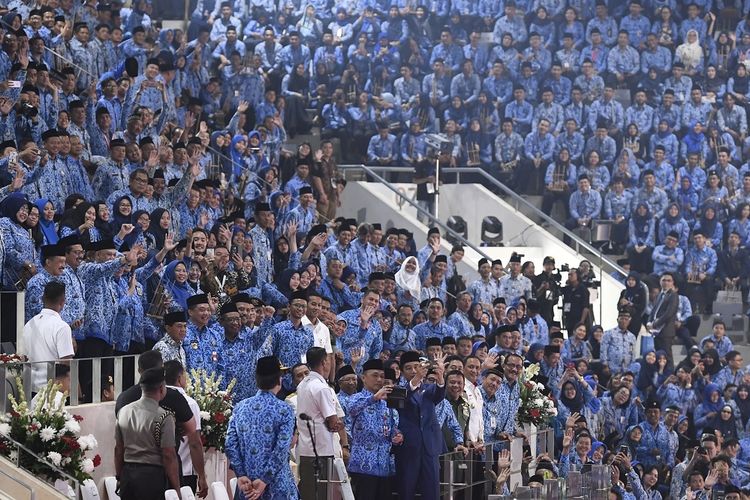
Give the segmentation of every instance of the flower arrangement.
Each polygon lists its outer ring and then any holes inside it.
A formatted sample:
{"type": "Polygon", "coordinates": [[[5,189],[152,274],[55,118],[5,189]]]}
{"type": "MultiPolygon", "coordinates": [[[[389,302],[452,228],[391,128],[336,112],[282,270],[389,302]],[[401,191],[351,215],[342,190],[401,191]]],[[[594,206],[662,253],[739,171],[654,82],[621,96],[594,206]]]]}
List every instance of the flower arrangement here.
{"type": "Polygon", "coordinates": [[[11,412],[0,416],[0,454],[11,459],[27,470],[52,482],[58,479],[66,479],[59,471],[63,472],[80,482],[91,479],[91,474],[101,462],[101,458],[98,454],[89,459],[85,454],[98,446],[97,441],[93,435],[81,435],[80,423],[84,417],[70,414],[64,407],[67,395],[60,392],[60,385],[51,380],[39,391],[37,404],[32,412],[24,396],[22,381],[17,377],[20,396],[18,402],[13,396],[9,396],[12,406],[11,412]],[[17,450],[14,441],[29,449],[34,455],[22,450],[17,450]]]}
{"type": "Polygon", "coordinates": [[[220,389],[222,384],[222,377],[202,370],[191,370],[186,393],[196,401],[200,410],[202,442],[206,450],[213,448],[223,453],[228,427],[228,422],[233,409],[232,392],[237,380],[232,379],[224,390],[220,389]]]}
{"type": "Polygon", "coordinates": [[[545,396],[542,392],[545,388],[543,384],[534,381],[534,379],[539,372],[540,368],[538,364],[533,364],[523,370],[520,376],[519,381],[520,403],[517,415],[517,420],[519,424],[530,424],[539,425],[548,423],[551,418],[557,415],[557,409],[554,401],[551,396],[545,396]]]}
{"type": "Polygon", "coordinates": [[[29,360],[25,355],[13,354],[0,353],[0,367],[5,368],[12,373],[20,373],[22,369],[22,363],[23,363],[29,360]]]}

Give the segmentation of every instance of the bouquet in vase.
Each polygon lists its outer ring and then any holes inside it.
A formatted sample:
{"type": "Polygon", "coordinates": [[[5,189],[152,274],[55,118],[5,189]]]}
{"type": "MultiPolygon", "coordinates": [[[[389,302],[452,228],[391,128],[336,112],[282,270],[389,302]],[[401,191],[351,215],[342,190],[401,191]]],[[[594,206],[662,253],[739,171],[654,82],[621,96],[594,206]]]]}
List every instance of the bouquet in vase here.
{"type": "Polygon", "coordinates": [[[524,368],[519,378],[519,383],[520,403],[517,415],[517,420],[519,424],[533,424],[538,426],[548,423],[551,419],[557,415],[557,409],[554,401],[551,396],[545,396],[542,392],[545,388],[543,384],[534,381],[534,379],[539,372],[540,368],[538,364],[534,364],[524,368]]]}
{"type": "Polygon", "coordinates": [[[186,392],[190,396],[197,402],[200,410],[202,442],[206,450],[213,448],[223,452],[228,426],[228,422],[233,409],[232,392],[237,380],[233,379],[227,384],[226,389],[221,389],[222,383],[222,377],[213,373],[209,374],[203,369],[191,371],[186,392]]]}
{"type": "Polygon", "coordinates": [[[32,412],[25,398],[22,383],[19,376],[17,380],[20,397],[18,401],[12,396],[8,396],[13,407],[10,412],[0,416],[0,453],[27,470],[53,483],[58,479],[67,480],[62,472],[80,482],[91,479],[91,474],[101,462],[101,457],[97,455],[90,459],[85,454],[98,446],[97,441],[93,435],[81,435],[80,423],[84,418],[69,413],[64,407],[67,394],[60,392],[61,387],[51,380],[39,392],[36,406],[32,412]],[[15,443],[22,445],[32,453],[17,448],[15,443]]]}
{"type": "Polygon", "coordinates": [[[0,353],[0,368],[3,368],[11,372],[20,374],[23,368],[22,363],[29,361],[25,355],[14,354],[0,353]]]}

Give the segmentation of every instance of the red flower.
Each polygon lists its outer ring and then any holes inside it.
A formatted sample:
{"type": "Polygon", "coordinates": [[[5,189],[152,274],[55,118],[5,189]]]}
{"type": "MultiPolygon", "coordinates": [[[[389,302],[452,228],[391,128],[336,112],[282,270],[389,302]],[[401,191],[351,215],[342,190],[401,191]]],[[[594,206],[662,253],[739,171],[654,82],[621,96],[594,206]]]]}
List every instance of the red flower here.
{"type": "Polygon", "coordinates": [[[218,413],[214,414],[213,418],[215,422],[220,424],[225,422],[226,420],[226,418],[224,414],[222,413],[218,413]]]}
{"type": "Polygon", "coordinates": [[[524,384],[526,388],[530,390],[534,388],[534,386],[530,383],[532,382],[527,382],[524,384]]]}
{"type": "Polygon", "coordinates": [[[76,439],[68,436],[63,436],[61,439],[65,445],[65,454],[71,454],[80,449],[80,445],[78,443],[76,439]]]}
{"type": "Polygon", "coordinates": [[[100,455],[97,454],[93,459],[93,461],[94,467],[98,467],[101,463],[102,460],[101,459],[100,455]]]}
{"type": "Polygon", "coordinates": [[[541,414],[539,410],[537,409],[532,409],[530,412],[530,413],[533,418],[537,418],[540,417],[541,414]]]}
{"type": "Polygon", "coordinates": [[[73,419],[77,422],[81,422],[85,419],[82,416],[78,415],[73,415],[73,419]]]}

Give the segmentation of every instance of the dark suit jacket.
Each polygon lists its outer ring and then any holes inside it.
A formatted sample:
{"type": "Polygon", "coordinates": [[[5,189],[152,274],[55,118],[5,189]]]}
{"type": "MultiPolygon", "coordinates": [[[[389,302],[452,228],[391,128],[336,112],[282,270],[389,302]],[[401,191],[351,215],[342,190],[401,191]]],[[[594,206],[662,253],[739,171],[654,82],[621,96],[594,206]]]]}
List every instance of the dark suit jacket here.
{"type": "Polygon", "coordinates": [[[429,456],[437,456],[443,451],[443,441],[441,429],[436,416],[435,407],[445,396],[445,386],[439,387],[435,384],[423,383],[416,391],[412,391],[408,383],[406,387],[408,391],[404,409],[399,409],[399,427],[404,437],[403,445],[393,448],[398,453],[406,453],[410,454],[419,453],[419,448],[429,456]]]}
{"type": "Polygon", "coordinates": [[[649,320],[652,324],[652,329],[658,331],[660,337],[675,337],[675,323],[679,305],[679,297],[676,292],[671,291],[666,293],[658,309],[654,309],[649,316],[649,320]]]}

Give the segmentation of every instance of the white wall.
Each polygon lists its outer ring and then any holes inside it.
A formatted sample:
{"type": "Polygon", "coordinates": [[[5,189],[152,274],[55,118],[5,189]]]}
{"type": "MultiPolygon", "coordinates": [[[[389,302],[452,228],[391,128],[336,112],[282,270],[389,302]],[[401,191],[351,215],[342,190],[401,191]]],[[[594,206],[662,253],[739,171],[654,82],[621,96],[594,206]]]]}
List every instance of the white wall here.
{"type": "MultiPolygon", "coordinates": [[[[499,247],[482,247],[481,250],[491,258],[501,258],[505,264],[513,251],[524,254],[524,260],[533,260],[539,273],[544,256],[550,255],[554,257],[558,266],[568,263],[573,267],[584,258],[556,237],[517,211],[510,205],[480,185],[468,184],[441,185],[439,217],[444,224],[451,215],[460,215],[468,224],[468,241],[479,247],[482,217],[493,215],[503,222],[504,242],[512,242],[513,246],[499,247]]],[[[407,229],[415,234],[417,246],[423,245],[426,238],[427,227],[417,221],[415,208],[404,202],[387,187],[379,183],[349,182],[343,194],[340,213],[360,220],[379,221],[385,229],[393,226],[407,229]]],[[[592,295],[596,322],[603,325],[605,329],[616,325],[617,311],[616,303],[623,286],[608,274],[601,275],[602,285],[598,293],[592,295]]],[[[469,281],[477,278],[476,266],[481,256],[472,250],[467,248],[463,264],[458,271],[469,281]]],[[[413,198],[415,188],[413,184],[394,184],[397,190],[413,198]]],[[[452,246],[443,239],[443,249],[447,254],[452,246]]],[[[601,273],[596,262],[592,262],[598,277],[601,273]]]]}

